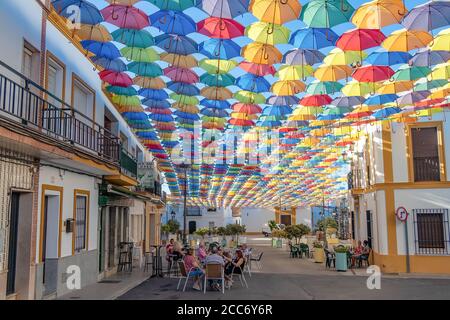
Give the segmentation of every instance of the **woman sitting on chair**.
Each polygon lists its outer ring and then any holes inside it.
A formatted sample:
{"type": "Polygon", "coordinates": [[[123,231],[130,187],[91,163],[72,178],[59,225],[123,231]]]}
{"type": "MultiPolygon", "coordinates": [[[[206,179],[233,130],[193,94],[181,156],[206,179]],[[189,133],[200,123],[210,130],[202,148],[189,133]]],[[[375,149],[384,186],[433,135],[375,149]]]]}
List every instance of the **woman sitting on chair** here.
{"type": "Polygon", "coordinates": [[[227,266],[225,270],[225,277],[226,279],[225,284],[226,288],[229,288],[232,284],[232,279],[231,275],[234,274],[240,274],[244,267],[245,263],[245,259],[241,250],[237,250],[234,259],[227,258],[225,257],[226,260],[230,262],[227,266]]]}
{"type": "Polygon", "coordinates": [[[192,272],[190,273],[194,278],[194,284],[193,289],[199,291],[201,290],[200,283],[200,277],[203,276],[204,272],[200,267],[200,265],[198,261],[194,255],[194,249],[190,248],[189,248],[185,257],[184,256],[184,261],[187,273],[192,272]]]}

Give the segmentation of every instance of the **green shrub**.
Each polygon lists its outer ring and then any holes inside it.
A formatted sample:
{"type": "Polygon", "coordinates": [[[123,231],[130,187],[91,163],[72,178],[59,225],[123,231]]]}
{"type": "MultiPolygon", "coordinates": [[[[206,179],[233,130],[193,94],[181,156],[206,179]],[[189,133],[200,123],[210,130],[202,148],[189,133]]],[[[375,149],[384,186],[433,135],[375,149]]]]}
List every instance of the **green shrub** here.
{"type": "Polygon", "coordinates": [[[319,248],[317,249],[322,248],[323,248],[323,246],[321,242],[316,241],[313,243],[313,247],[315,248],[319,248]]]}
{"type": "Polygon", "coordinates": [[[209,228],[201,228],[197,230],[196,230],[194,234],[202,237],[202,238],[210,232],[209,228]]]}
{"type": "Polygon", "coordinates": [[[326,231],[327,228],[333,228],[337,229],[338,227],[338,225],[335,219],[331,217],[327,217],[327,218],[322,219],[317,222],[317,227],[318,231],[326,231]]]}
{"type": "Polygon", "coordinates": [[[350,250],[346,247],[341,245],[334,248],[335,253],[346,253],[350,250]]]}

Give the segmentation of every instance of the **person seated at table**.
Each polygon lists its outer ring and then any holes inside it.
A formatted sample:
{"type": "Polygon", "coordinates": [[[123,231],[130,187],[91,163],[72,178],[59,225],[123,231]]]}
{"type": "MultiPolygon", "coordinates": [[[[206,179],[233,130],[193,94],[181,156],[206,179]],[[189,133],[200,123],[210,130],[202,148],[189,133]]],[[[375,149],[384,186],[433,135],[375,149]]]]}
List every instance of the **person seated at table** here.
{"type": "MultiPolygon", "coordinates": [[[[221,248],[216,247],[212,247],[211,254],[206,257],[205,261],[205,265],[214,264],[220,264],[223,268],[225,264],[225,262],[224,257],[219,254],[219,249],[221,248]]],[[[221,284],[222,286],[221,280],[209,280],[209,284],[211,289],[214,290],[221,291],[221,284]]]]}
{"type": "Polygon", "coordinates": [[[165,249],[166,251],[166,260],[170,262],[171,260],[171,255],[173,254],[174,240],[175,239],[170,239],[170,240],[167,244],[165,249]]]}
{"type": "Polygon", "coordinates": [[[207,256],[206,248],[205,247],[204,243],[200,243],[199,247],[197,251],[197,256],[201,263],[202,262],[203,262],[207,256]]]}
{"type": "Polygon", "coordinates": [[[229,258],[225,258],[229,263],[226,268],[225,271],[225,280],[226,278],[225,284],[226,288],[229,288],[232,284],[232,279],[231,275],[234,274],[241,274],[241,272],[244,267],[245,263],[245,259],[242,251],[238,249],[234,258],[233,259],[229,258]]]}
{"type": "Polygon", "coordinates": [[[181,244],[177,241],[174,242],[172,253],[173,259],[175,261],[176,261],[180,260],[183,256],[183,250],[181,244]]]}
{"type": "Polygon", "coordinates": [[[355,266],[357,258],[362,254],[363,250],[364,249],[360,240],[358,242],[358,246],[350,253],[352,253],[351,260],[352,263],[351,264],[352,267],[355,266]]]}
{"type": "Polygon", "coordinates": [[[194,282],[193,289],[199,291],[201,291],[200,281],[201,275],[202,277],[204,273],[205,272],[201,269],[200,264],[194,255],[194,249],[192,248],[188,248],[186,254],[184,258],[184,261],[187,273],[194,277],[194,282]]]}
{"type": "Polygon", "coordinates": [[[364,240],[361,252],[359,256],[357,257],[356,258],[357,261],[362,260],[367,260],[370,253],[371,249],[369,246],[369,242],[366,240],[364,240]]]}

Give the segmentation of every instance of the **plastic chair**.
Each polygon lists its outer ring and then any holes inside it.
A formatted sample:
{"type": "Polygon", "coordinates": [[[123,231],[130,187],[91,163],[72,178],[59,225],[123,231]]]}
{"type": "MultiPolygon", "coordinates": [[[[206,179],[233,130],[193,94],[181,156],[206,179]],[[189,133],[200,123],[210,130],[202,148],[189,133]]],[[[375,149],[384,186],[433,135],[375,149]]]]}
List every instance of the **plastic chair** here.
{"type": "Polygon", "coordinates": [[[309,248],[307,244],[302,243],[301,245],[300,243],[300,253],[301,257],[306,256],[304,257],[309,258],[309,248]]]}
{"type": "Polygon", "coordinates": [[[205,269],[204,284],[204,294],[206,294],[207,280],[220,280],[222,284],[222,292],[224,295],[225,291],[225,284],[224,269],[222,265],[220,264],[207,264],[205,269]]]}

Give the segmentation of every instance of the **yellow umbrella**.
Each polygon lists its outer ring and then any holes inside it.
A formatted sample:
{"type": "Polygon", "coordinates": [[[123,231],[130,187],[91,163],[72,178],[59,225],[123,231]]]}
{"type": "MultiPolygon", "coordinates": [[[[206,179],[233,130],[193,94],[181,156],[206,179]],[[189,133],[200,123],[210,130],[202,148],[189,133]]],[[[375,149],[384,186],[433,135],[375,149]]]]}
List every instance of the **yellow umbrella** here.
{"type": "Polygon", "coordinates": [[[381,46],[388,51],[397,51],[406,52],[427,46],[433,38],[430,34],[424,31],[416,30],[410,30],[403,29],[392,32],[382,43],[381,46]]]}
{"type": "Polygon", "coordinates": [[[249,7],[254,16],[260,20],[271,23],[279,24],[280,25],[292,20],[297,20],[300,14],[301,10],[301,6],[298,0],[252,0],[249,7]]]}
{"type": "Polygon", "coordinates": [[[162,53],[161,56],[161,60],[171,65],[188,69],[197,67],[198,66],[198,62],[193,56],[189,55],[181,55],[170,53],[162,53]]]}
{"type": "Polygon", "coordinates": [[[323,137],[331,133],[331,129],[323,128],[319,128],[321,129],[315,129],[310,131],[311,136],[318,137],[323,137]]]}
{"type": "Polygon", "coordinates": [[[290,30],[284,26],[266,22],[260,21],[252,24],[248,27],[246,29],[245,35],[256,42],[266,43],[272,45],[285,43],[289,43],[290,30]]]}
{"type": "Polygon", "coordinates": [[[364,51],[344,51],[339,48],[335,48],[330,51],[323,61],[325,65],[349,65],[357,63],[361,64],[363,60],[368,56],[364,51]]]}
{"type": "Polygon", "coordinates": [[[375,91],[379,94],[394,94],[411,90],[414,86],[414,82],[412,81],[400,81],[394,82],[386,81],[388,82],[383,82],[375,91]]]}
{"type": "Polygon", "coordinates": [[[243,55],[246,60],[254,63],[261,64],[271,65],[276,64],[281,62],[282,58],[282,53],[278,49],[271,45],[257,42],[253,42],[243,48],[243,55]]]}
{"type": "Polygon", "coordinates": [[[351,75],[352,71],[352,70],[349,66],[345,65],[335,66],[336,65],[330,66],[325,66],[323,65],[317,69],[314,74],[314,77],[321,81],[337,81],[342,79],[347,78],[351,75]]]}
{"type": "Polygon", "coordinates": [[[301,142],[300,146],[305,147],[312,147],[320,143],[320,140],[318,138],[312,137],[307,137],[301,142]]]}
{"type": "Polygon", "coordinates": [[[440,88],[432,93],[430,94],[432,95],[428,96],[428,99],[436,99],[445,98],[449,96],[450,96],[450,83],[440,88]]]}
{"type": "Polygon", "coordinates": [[[202,60],[198,65],[210,74],[224,74],[229,72],[237,66],[237,62],[230,60],[207,59],[202,60]]]}
{"type": "Polygon", "coordinates": [[[400,23],[407,11],[406,7],[404,5],[402,0],[376,0],[363,4],[355,11],[351,21],[360,29],[380,29],[388,25],[400,23]]]}
{"type": "Polygon", "coordinates": [[[228,89],[224,87],[206,87],[201,90],[201,95],[205,97],[206,99],[215,100],[225,100],[232,99],[233,97],[233,93],[228,89]]]}
{"type": "Polygon", "coordinates": [[[110,33],[104,26],[100,24],[96,25],[90,25],[82,24],[80,29],[75,29],[75,34],[82,40],[91,40],[101,42],[107,42],[112,41],[112,37],[110,33]]]}
{"type": "Polygon", "coordinates": [[[350,81],[341,89],[342,93],[347,96],[365,96],[371,93],[375,93],[376,88],[376,84],[374,83],[366,82],[350,81]]]}
{"type": "Polygon", "coordinates": [[[157,89],[161,89],[166,88],[166,84],[165,83],[162,79],[158,78],[145,77],[141,76],[137,76],[133,81],[135,85],[139,86],[143,88],[157,89]]]}
{"type": "Polygon", "coordinates": [[[200,112],[199,108],[197,106],[193,105],[186,104],[182,104],[178,102],[177,102],[173,104],[172,107],[182,112],[187,113],[195,114],[200,112]]]}
{"type": "Polygon", "coordinates": [[[311,66],[307,65],[293,65],[295,66],[287,65],[283,65],[278,72],[277,75],[280,79],[282,81],[297,80],[304,79],[309,76],[313,74],[313,69],[311,66]]]}
{"type": "Polygon", "coordinates": [[[450,28],[440,31],[433,41],[429,44],[430,48],[430,50],[435,51],[450,51],[450,28]]]}
{"type": "Polygon", "coordinates": [[[245,113],[241,113],[233,112],[231,115],[232,118],[243,120],[254,120],[258,119],[259,116],[257,115],[250,115],[245,113]]]}
{"type": "Polygon", "coordinates": [[[272,91],[275,95],[282,96],[290,96],[295,95],[305,90],[306,85],[302,82],[297,80],[287,80],[283,81],[278,81],[273,84],[271,88],[271,93],[272,91]]]}
{"type": "Polygon", "coordinates": [[[440,64],[434,67],[432,71],[428,76],[428,79],[431,80],[446,80],[450,79],[450,63],[448,62],[446,63],[440,64]]]}
{"type": "Polygon", "coordinates": [[[312,127],[315,127],[328,126],[335,122],[334,120],[312,120],[309,125],[312,127]]]}

